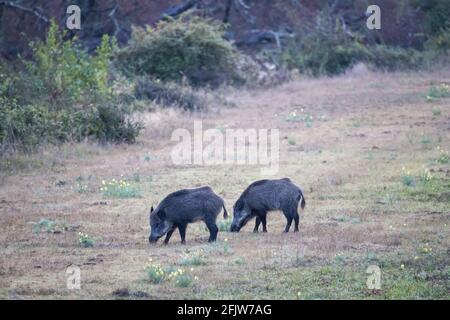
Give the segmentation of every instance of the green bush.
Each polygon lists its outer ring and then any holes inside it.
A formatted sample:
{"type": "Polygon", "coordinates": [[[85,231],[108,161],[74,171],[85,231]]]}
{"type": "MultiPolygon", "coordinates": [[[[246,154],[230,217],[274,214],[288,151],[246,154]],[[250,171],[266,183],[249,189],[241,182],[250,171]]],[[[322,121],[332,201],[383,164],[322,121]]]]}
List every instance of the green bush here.
{"type": "Polygon", "coordinates": [[[441,32],[431,37],[425,44],[426,49],[430,51],[437,53],[435,54],[440,54],[447,55],[450,51],[450,27],[449,27],[445,29],[441,29],[441,32]]]}
{"type": "Polygon", "coordinates": [[[159,80],[155,80],[144,76],[137,79],[135,89],[135,97],[138,99],[147,99],[163,106],[178,106],[186,110],[198,110],[206,108],[206,99],[197,93],[190,87],[177,84],[173,82],[169,83],[163,82],[159,80]]]}
{"type": "Polygon", "coordinates": [[[224,39],[224,26],[216,21],[197,17],[188,17],[184,15],[176,19],[169,18],[158,23],[157,27],[133,28],[131,40],[128,45],[120,50],[116,56],[116,63],[119,69],[129,76],[138,75],[149,75],[164,81],[180,81],[185,77],[191,84],[197,86],[206,84],[213,85],[225,82],[235,83],[245,81],[239,76],[237,65],[239,55],[230,42],[224,39]]]}
{"type": "Polygon", "coordinates": [[[411,48],[406,48],[394,47],[383,45],[376,45],[368,48],[369,53],[365,60],[377,68],[390,71],[406,69],[416,69],[423,65],[425,59],[423,53],[420,52],[411,48]]]}
{"type": "Polygon", "coordinates": [[[103,98],[108,98],[111,92],[108,80],[110,59],[115,45],[107,35],[103,36],[101,44],[97,49],[94,55],[90,56],[77,44],[76,39],[64,40],[65,32],[60,32],[56,23],[52,21],[45,40],[30,44],[33,54],[33,61],[23,60],[25,67],[17,84],[18,91],[16,97],[20,103],[43,103],[56,107],[63,107],[76,103],[86,104],[94,99],[103,98]]]}
{"type": "Polygon", "coordinates": [[[29,105],[25,106],[20,105],[15,101],[0,97],[0,149],[4,150],[9,149],[17,150],[32,151],[42,145],[50,143],[55,144],[68,141],[80,141],[86,137],[94,137],[100,141],[124,142],[133,143],[142,128],[141,124],[133,121],[127,117],[126,113],[118,107],[105,105],[98,106],[86,111],[68,109],[54,110],[44,106],[29,105]]]}
{"type": "Polygon", "coordinates": [[[133,143],[142,128],[141,124],[132,120],[129,115],[129,110],[121,105],[118,96],[114,94],[109,80],[110,68],[110,58],[114,45],[107,36],[103,37],[101,45],[97,49],[95,55],[90,56],[85,52],[72,40],[63,40],[64,33],[59,32],[56,24],[52,22],[45,41],[30,44],[34,54],[31,61],[22,60],[25,68],[16,74],[4,67],[0,67],[0,151],[17,150],[31,151],[42,145],[49,143],[55,144],[67,141],[80,141],[88,137],[92,137],[102,142],[122,142],[133,143]]]}
{"type": "Polygon", "coordinates": [[[298,36],[290,46],[281,55],[281,63],[292,69],[297,69],[301,72],[316,76],[324,74],[327,75],[334,75],[342,73],[348,68],[357,62],[366,59],[369,53],[363,44],[361,44],[357,38],[351,38],[344,32],[339,21],[333,20],[331,14],[324,11],[319,14],[317,18],[320,22],[316,27],[311,30],[300,30],[298,36]]]}
{"type": "Polygon", "coordinates": [[[450,29],[450,1],[446,0],[413,0],[413,5],[421,11],[424,17],[423,21],[423,25],[427,34],[434,35],[439,34],[444,29],[450,29]]]}

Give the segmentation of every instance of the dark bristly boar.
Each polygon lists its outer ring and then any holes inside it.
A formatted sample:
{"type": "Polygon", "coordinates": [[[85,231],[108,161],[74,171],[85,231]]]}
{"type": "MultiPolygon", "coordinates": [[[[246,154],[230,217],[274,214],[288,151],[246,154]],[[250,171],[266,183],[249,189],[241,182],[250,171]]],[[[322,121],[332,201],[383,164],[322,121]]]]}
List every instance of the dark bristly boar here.
{"type": "Polygon", "coordinates": [[[166,235],[164,242],[166,245],[177,227],[181,237],[181,241],[184,245],[187,224],[198,221],[204,221],[210,233],[209,242],[215,241],[217,236],[218,230],[216,223],[216,219],[222,208],[224,218],[228,217],[224,202],[218,195],[217,196],[209,186],[192,189],[183,189],[170,194],[163,199],[155,209],[151,208],[150,215],[150,224],[151,230],[149,238],[149,243],[154,243],[163,236],[166,235]]]}
{"type": "Polygon", "coordinates": [[[299,201],[303,210],[306,204],[302,191],[289,178],[285,178],[277,180],[262,180],[252,183],[241,195],[234,205],[234,216],[230,231],[237,232],[250,220],[254,217],[256,217],[254,232],[258,232],[259,226],[262,222],[263,232],[267,232],[266,225],[266,217],[268,211],[281,210],[287,219],[287,223],[284,232],[288,232],[293,219],[295,223],[294,232],[298,232],[299,219],[298,208],[299,201]]]}

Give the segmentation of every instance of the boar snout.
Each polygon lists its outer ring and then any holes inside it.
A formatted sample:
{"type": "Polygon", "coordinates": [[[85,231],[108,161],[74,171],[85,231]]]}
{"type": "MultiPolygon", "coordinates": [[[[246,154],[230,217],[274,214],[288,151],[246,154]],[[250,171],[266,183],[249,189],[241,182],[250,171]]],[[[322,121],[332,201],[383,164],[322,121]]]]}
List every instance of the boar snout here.
{"type": "Polygon", "coordinates": [[[237,224],[233,223],[230,227],[230,231],[233,232],[239,232],[240,229],[237,224]]]}
{"type": "Polygon", "coordinates": [[[149,238],[149,242],[150,244],[154,244],[158,241],[159,237],[151,236],[149,238]]]}

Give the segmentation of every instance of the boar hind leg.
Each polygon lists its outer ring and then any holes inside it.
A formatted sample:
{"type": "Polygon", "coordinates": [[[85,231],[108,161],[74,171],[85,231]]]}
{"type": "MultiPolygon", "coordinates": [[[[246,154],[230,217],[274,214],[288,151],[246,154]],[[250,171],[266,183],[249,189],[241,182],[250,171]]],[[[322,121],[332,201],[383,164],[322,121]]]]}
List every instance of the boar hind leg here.
{"type": "Polygon", "coordinates": [[[289,232],[290,227],[293,219],[293,217],[291,216],[286,215],[287,221],[287,223],[284,231],[285,233],[289,232]]]}
{"type": "Polygon", "coordinates": [[[186,243],[185,239],[187,224],[181,224],[179,225],[178,226],[178,227],[181,239],[181,243],[184,244],[186,243]]]}
{"type": "Polygon", "coordinates": [[[299,215],[297,212],[294,216],[294,221],[295,225],[294,232],[298,232],[299,230],[298,225],[299,227],[299,215]]]}
{"type": "Polygon", "coordinates": [[[218,230],[218,228],[214,220],[212,219],[206,219],[205,222],[208,229],[210,233],[210,236],[208,242],[212,242],[216,241],[218,230]]]}
{"type": "Polygon", "coordinates": [[[265,213],[261,215],[260,217],[261,223],[262,221],[263,232],[267,232],[266,225],[266,213],[265,213]]]}
{"type": "Polygon", "coordinates": [[[176,228],[176,226],[173,226],[167,233],[165,238],[164,243],[165,244],[167,245],[172,235],[176,228]]]}

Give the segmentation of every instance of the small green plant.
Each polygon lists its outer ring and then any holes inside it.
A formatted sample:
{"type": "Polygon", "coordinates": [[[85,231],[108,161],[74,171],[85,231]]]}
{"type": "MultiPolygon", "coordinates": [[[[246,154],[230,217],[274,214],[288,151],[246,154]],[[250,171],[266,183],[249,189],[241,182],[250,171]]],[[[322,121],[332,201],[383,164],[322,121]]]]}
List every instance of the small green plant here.
{"type": "Polygon", "coordinates": [[[123,198],[138,198],[142,197],[141,191],[134,183],[130,183],[129,181],[122,179],[117,180],[113,178],[112,180],[108,182],[103,180],[102,182],[102,186],[100,187],[100,191],[104,197],[123,198]]]}
{"type": "Polygon", "coordinates": [[[429,169],[428,169],[423,166],[422,169],[422,171],[420,177],[420,181],[425,185],[429,183],[433,178],[429,169]]]}
{"type": "MultiPolygon", "coordinates": [[[[173,266],[164,267],[159,264],[152,262],[154,261],[150,258],[144,266],[144,270],[149,281],[154,284],[160,284],[165,281],[173,281],[174,285],[178,287],[187,287],[191,285],[194,280],[199,280],[196,276],[194,277],[181,268],[177,268],[173,266]]],[[[195,269],[191,268],[191,272],[195,269]]]]}
{"type": "Polygon", "coordinates": [[[39,233],[43,231],[49,233],[59,233],[63,231],[64,227],[65,226],[57,221],[45,218],[41,218],[38,222],[30,222],[33,226],[33,232],[35,233],[39,233]]]}
{"type": "Polygon", "coordinates": [[[92,237],[85,233],[81,232],[79,232],[78,235],[78,242],[81,246],[86,248],[89,247],[93,247],[95,243],[95,241],[92,237]]]}
{"type": "Polygon", "coordinates": [[[294,138],[290,137],[288,139],[288,144],[294,146],[292,145],[296,145],[296,142],[294,138]]]}
{"type": "Polygon", "coordinates": [[[228,219],[220,220],[218,223],[218,227],[220,232],[229,232],[232,222],[232,218],[226,218],[228,219]]]}
{"type": "Polygon", "coordinates": [[[415,178],[414,177],[409,170],[406,170],[404,166],[402,169],[402,181],[403,185],[408,186],[415,186],[416,184],[415,178]]]}
{"type": "Polygon", "coordinates": [[[147,275],[148,280],[152,283],[155,284],[159,284],[165,280],[166,274],[166,273],[162,267],[158,264],[153,264],[151,259],[149,259],[149,260],[144,267],[144,269],[147,275]]]}
{"type": "Polygon", "coordinates": [[[187,274],[183,274],[178,276],[175,278],[175,285],[178,287],[188,287],[192,284],[193,280],[193,278],[191,275],[187,274]]]}
{"type": "Polygon", "coordinates": [[[393,194],[389,193],[385,193],[381,201],[382,204],[387,204],[391,206],[393,205],[396,199],[396,198],[393,194]]]}
{"type": "Polygon", "coordinates": [[[442,164],[448,164],[450,159],[449,155],[449,151],[439,146],[436,147],[438,154],[438,158],[437,156],[436,162],[442,164]]]}
{"type": "Polygon", "coordinates": [[[439,108],[435,107],[433,109],[432,107],[432,112],[433,116],[434,116],[436,117],[441,115],[441,110],[439,108]]]}
{"type": "Polygon", "coordinates": [[[216,252],[222,255],[228,255],[232,253],[233,251],[231,247],[228,242],[228,240],[226,237],[223,242],[219,241],[209,244],[208,245],[206,249],[209,252],[216,252]]]}
{"type": "Polygon", "coordinates": [[[183,254],[179,263],[181,265],[197,266],[206,264],[206,257],[202,249],[198,250],[200,251],[195,252],[191,252],[187,249],[183,254]]]}
{"type": "Polygon", "coordinates": [[[89,191],[89,189],[87,185],[86,184],[78,183],[77,182],[76,188],[78,193],[88,193],[89,191]]]}
{"type": "Polygon", "coordinates": [[[314,118],[311,114],[306,113],[304,109],[302,108],[299,113],[297,109],[293,111],[286,116],[285,119],[286,122],[299,122],[303,121],[304,122],[306,127],[312,127],[312,125],[314,118]]]}
{"type": "Polygon", "coordinates": [[[432,85],[429,90],[429,92],[426,98],[427,98],[428,101],[435,99],[450,97],[450,88],[448,84],[443,83],[439,85],[432,85]]]}

